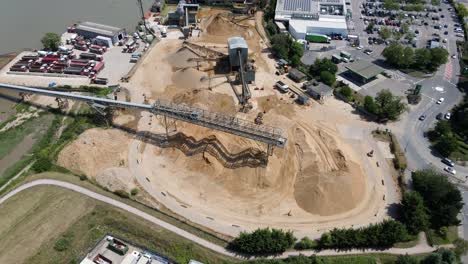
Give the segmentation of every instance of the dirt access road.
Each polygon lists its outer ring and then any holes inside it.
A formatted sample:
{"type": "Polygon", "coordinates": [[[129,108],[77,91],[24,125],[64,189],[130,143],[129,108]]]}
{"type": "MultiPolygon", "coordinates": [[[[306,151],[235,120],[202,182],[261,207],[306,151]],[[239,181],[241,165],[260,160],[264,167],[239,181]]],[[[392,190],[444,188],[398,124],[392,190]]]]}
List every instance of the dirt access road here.
{"type": "MultiPolygon", "coordinates": [[[[69,183],[55,180],[41,179],[24,184],[8,193],[4,196],[0,198],[0,205],[21,191],[37,186],[46,185],[52,185],[68,189],[77,192],[86,196],[108,204],[119,208],[125,211],[140,217],[152,223],[160,226],[189,240],[223,255],[240,258],[240,256],[220,246],[207,241],[198,237],[179,228],[154,217],[140,210],[121,202],[91,191],[82,187],[69,183]]],[[[399,255],[404,254],[419,254],[432,252],[438,248],[428,246],[426,241],[423,236],[415,247],[405,249],[399,248],[392,248],[385,250],[375,250],[371,249],[367,250],[351,250],[347,251],[327,250],[318,252],[314,251],[290,251],[286,252],[281,255],[269,258],[278,258],[276,259],[286,258],[290,256],[296,256],[300,254],[309,256],[315,254],[321,256],[359,254],[380,253],[395,254],[399,255]]]]}

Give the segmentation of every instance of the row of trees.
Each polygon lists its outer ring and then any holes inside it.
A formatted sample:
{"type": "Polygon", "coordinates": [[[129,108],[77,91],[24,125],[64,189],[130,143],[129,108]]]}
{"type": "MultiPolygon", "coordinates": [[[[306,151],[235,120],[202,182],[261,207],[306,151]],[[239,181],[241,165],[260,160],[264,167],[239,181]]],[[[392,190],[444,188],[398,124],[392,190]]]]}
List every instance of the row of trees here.
{"type": "Polygon", "coordinates": [[[450,120],[439,120],[435,125],[434,129],[430,130],[428,134],[429,138],[434,144],[434,146],[443,156],[448,157],[454,152],[458,150],[461,146],[459,141],[464,142],[468,142],[468,96],[465,94],[464,101],[453,109],[452,116],[450,120]]]}
{"type": "Polygon", "coordinates": [[[375,247],[373,248],[390,247],[399,242],[408,240],[408,234],[405,226],[401,222],[393,220],[386,220],[381,223],[372,225],[367,227],[356,229],[338,229],[336,228],[329,232],[323,234],[318,242],[318,248],[325,249],[325,248],[346,249],[375,247]]]}
{"type": "MultiPolygon", "coordinates": [[[[424,202],[424,206],[427,210],[428,218],[430,227],[434,229],[438,229],[459,224],[460,222],[457,216],[462,208],[463,206],[462,197],[460,192],[453,184],[448,181],[447,177],[433,170],[427,169],[414,172],[412,175],[413,186],[415,191],[420,195],[424,202]]],[[[425,209],[418,205],[418,211],[423,212],[425,209]]],[[[418,217],[420,223],[424,223],[422,217],[418,217]]],[[[422,226],[419,230],[423,230],[422,226]]]]}
{"type": "Polygon", "coordinates": [[[369,112],[377,116],[380,121],[393,120],[397,120],[402,113],[406,111],[407,107],[405,103],[401,101],[401,97],[395,96],[386,88],[378,93],[374,101],[374,98],[370,96],[366,96],[364,100],[364,108],[369,112]]]}
{"type": "Polygon", "coordinates": [[[296,239],[291,231],[286,232],[282,230],[265,228],[267,229],[258,229],[251,233],[241,232],[240,235],[229,243],[228,248],[234,250],[238,252],[250,254],[276,254],[281,253],[290,248],[294,245],[296,239]]]}
{"type": "Polygon", "coordinates": [[[453,251],[445,249],[440,249],[436,251],[427,256],[420,261],[415,257],[407,255],[400,255],[395,263],[396,264],[458,264],[459,262],[456,255],[453,251]]]}
{"type": "Polygon", "coordinates": [[[405,47],[395,42],[393,42],[383,50],[382,54],[385,58],[388,63],[400,69],[414,69],[423,70],[434,71],[441,65],[445,64],[448,59],[448,51],[442,48],[424,49],[414,49],[410,47],[405,47]]]}
{"type": "Polygon", "coordinates": [[[315,78],[328,85],[332,85],[335,83],[336,79],[336,74],[338,70],[338,69],[337,65],[327,58],[319,59],[317,58],[314,63],[315,64],[310,65],[309,70],[309,74],[315,78]]]}

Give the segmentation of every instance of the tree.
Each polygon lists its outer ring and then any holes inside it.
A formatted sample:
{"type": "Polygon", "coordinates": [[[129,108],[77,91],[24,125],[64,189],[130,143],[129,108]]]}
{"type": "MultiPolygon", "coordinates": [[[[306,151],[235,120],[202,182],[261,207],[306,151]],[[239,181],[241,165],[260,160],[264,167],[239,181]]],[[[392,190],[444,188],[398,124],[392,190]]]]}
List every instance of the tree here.
{"type": "Polygon", "coordinates": [[[338,70],[338,69],[337,65],[327,58],[323,58],[325,59],[316,59],[314,63],[309,68],[309,73],[313,76],[318,77],[316,76],[320,76],[321,72],[326,71],[334,75],[338,70]]]}
{"type": "Polygon", "coordinates": [[[409,68],[414,62],[414,53],[412,48],[408,47],[406,47],[405,49],[404,47],[402,59],[399,64],[399,65],[404,68],[409,68]]]}
{"type": "Polygon", "coordinates": [[[367,95],[364,99],[364,109],[373,114],[378,114],[378,108],[373,98],[374,97],[368,96],[367,95]]]}
{"type": "Polygon", "coordinates": [[[436,123],[434,130],[434,131],[437,135],[438,136],[451,135],[452,133],[452,129],[450,124],[449,121],[445,120],[441,120],[436,123]]]}
{"type": "Polygon", "coordinates": [[[373,33],[375,25],[372,21],[366,28],[366,30],[369,34],[373,33]]]}
{"type": "Polygon", "coordinates": [[[228,248],[244,253],[251,254],[276,254],[284,252],[287,249],[292,247],[296,240],[291,231],[285,232],[283,230],[273,229],[265,228],[267,229],[258,229],[251,233],[241,232],[239,236],[230,242],[228,248]]]}
{"type": "Polygon", "coordinates": [[[457,13],[459,17],[463,18],[467,16],[468,16],[468,10],[465,6],[465,5],[460,3],[456,5],[456,7],[457,13]]]}
{"type": "Polygon", "coordinates": [[[447,50],[439,47],[437,48],[430,49],[431,55],[431,63],[429,64],[429,68],[434,70],[438,68],[439,66],[444,64],[447,63],[449,54],[447,50]]]}
{"type": "Polygon", "coordinates": [[[455,254],[451,250],[445,249],[438,249],[438,250],[426,257],[421,261],[421,264],[455,264],[459,263],[457,259],[455,254]]]}
{"type": "Polygon", "coordinates": [[[400,64],[403,59],[404,54],[404,50],[403,46],[395,42],[391,42],[390,45],[385,48],[382,52],[382,54],[385,58],[388,63],[397,67],[400,67],[400,64]]]}
{"type": "Polygon", "coordinates": [[[331,73],[327,71],[322,71],[320,74],[320,81],[321,81],[326,84],[330,86],[336,81],[336,76],[331,73]]]}
{"type": "Polygon", "coordinates": [[[450,156],[451,153],[458,149],[458,141],[453,135],[449,134],[447,135],[442,135],[438,140],[434,147],[440,152],[440,154],[446,157],[450,156]]]}
{"type": "Polygon", "coordinates": [[[355,229],[338,229],[336,228],[329,232],[322,234],[322,235],[318,242],[318,248],[330,248],[345,249],[356,248],[379,247],[389,247],[398,242],[405,241],[407,238],[407,232],[405,226],[400,222],[393,220],[385,220],[378,224],[372,224],[366,227],[355,229]]]}
{"type": "Polygon", "coordinates": [[[289,45],[288,36],[284,34],[278,34],[276,35],[275,35],[271,38],[272,48],[273,53],[278,57],[288,60],[289,50],[289,45]]]}
{"type": "Polygon", "coordinates": [[[266,28],[266,30],[270,36],[276,35],[278,33],[277,28],[274,22],[272,21],[274,20],[269,20],[271,21],[268,21],[265,28],[266,28]]]}
{"type": "Polygon", "coordinates": [[[46,33],[41,40],[42,44],[43,44],[44,48],[56,51],[60,45],[61,41],[61,39],[59,35],[58,34],[49,32],[50,33],[46,33]]]}
{"type": "Polygon", "coordinates": [[[379,119],[384,120],[388,119],[389,120],[396,120],[406,109],[406,105],[402,102],[400,97],[394,96],[388,89],[384,89],[378,93],[375,99],[378,109],[378,113],[379,119]]]}
{"type": "Polygon", "coordinates": [[[348,86],[344,86],[340,88],[339,93],[345,97],[349,100],[352,95],[352,89],[348,86]]]}
{"type": "Polygon", "coordinates": [[[440,4],[440,0],[431,0],[431,4],[435,6],[441,5],[440,4]]]}
{"type": "Polygon", "coordinates": [[[424,200],[424,204],[428,210],[430,219],[431,227],[435,229],[438,229],[444,226],[458,225],[459,223],[458,215],[463,205],[460,191],[451,183],[447,179],[447,177],[430,169],[414,171],[412,177],[414,190],[420,194],[424,200]]]}
{"type": "Polygon", "coordinates": [[[302,57],[304,52],[303,47],[303,45],[298,42],[297,42],[290,38],[291,43],[289,51],[290,58],[291,57],[295,55],[299,57],[302,57]]]}
{"type": "Polygon", "coordinates": [[[415,50],[414,63],[415,61],[414,66],[416,68],[423,69],[425,68],[431,63],[432,57],[431,51],[427,49],[417,49],[415,50]]]}
{"type": "Polygon", "coordinates": [[[395,264],[418,264],[419,262],[416,258],[411,256],[407,254],[406,255],[402,255],[398,256],[397,260],[396,260],[395,264]]]}
{"type": "Polygon", "coordinates": [[[400,8],[399,4],[393,0],[385,0],[383,4],[384,8],[388,10],[399,10],[400,8]]]}
{"type": "Polygon", "coordinates": [[[427,209],[424,205],[423,200],[420,194],[416,192],[406,192],[403,196],[402,200],[401,213],[401,218],[402,222],[406,225],[408,232],[414,235],[418,234],[421,231],[425,231],[429,226],[429,217],[427,213],[427,209]]]}
{"type": "Polygon", "coordinates": [[[385,40],[389,38],[390,38],[391,34],[392,34],[389,28],[388,27],[384,27],[380,29],[379,34],[381,38],[385,40]]]}

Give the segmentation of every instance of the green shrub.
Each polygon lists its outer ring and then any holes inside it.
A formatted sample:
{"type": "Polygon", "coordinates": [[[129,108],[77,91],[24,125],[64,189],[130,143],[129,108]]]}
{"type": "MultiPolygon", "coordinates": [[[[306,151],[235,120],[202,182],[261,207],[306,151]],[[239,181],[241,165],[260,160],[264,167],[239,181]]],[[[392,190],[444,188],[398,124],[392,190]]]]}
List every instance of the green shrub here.
{"type": "Polygon", "coordinates": [[[133,197],[134,196],[137,195],[139,190],[137,188],[133,188],[130,193],[133,197]]]}
{"type": "Polygon", "coordinates": [[[123,190],[117,190],[113,192],[115,193],[113,194],[115,194],[122,198],[128,198],[130,197],[128,193],[129,192],[127,192],[123,190]]]}
{"type": "Polygon", "coordinates": [[[297,250],[301,250],[312,249],[316,248],[317,244],[317,242],[307,237],[305,237],[300,240],[300,241],[295,244],[294,248],[297,250]]]}
{"type": "Polygon", "coordinates": [[[71,242],[73,239],[73,235],[65,235],[58,239],[54,245],[54,249],[57,251],[61,252],[67,250],[70,246],[71,242]]]}
{"type": "Polygon", "coordinates": [[[85,175],[80,175],[79,178],[81,181],[86,181],[87,180],[87,176],[85,175]]]}
{"type": "Polygon", "coordinates": [[[49,157],[41,157],[39,158],[38,158],[32,167],[32,168],[34,171],[39,173],[44,172],[50,170],[53,164],[49,157]]]}
{"type": "Polygon", "coordinates": [[[276,254],[284,252],[287,249],[291,248],[296,240],[291,231],[286,232],[282,230],[265,228],[267,229],[258,229],[251,233],[241,232],[239,236],[229,243],[228,248],[242,253],[253,254],[276,254]]]}

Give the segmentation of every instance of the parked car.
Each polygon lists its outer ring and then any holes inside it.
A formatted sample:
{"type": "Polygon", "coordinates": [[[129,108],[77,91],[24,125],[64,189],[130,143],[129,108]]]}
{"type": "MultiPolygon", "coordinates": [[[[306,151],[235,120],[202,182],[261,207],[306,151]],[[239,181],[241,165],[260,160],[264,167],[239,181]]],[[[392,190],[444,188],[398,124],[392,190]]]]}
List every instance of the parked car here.
{"type": "Polygon", "coordinates": [[[444,114],[440,113],[436,115],[436,119],[439,120],[441,120],[443,116],[443,115],[444,114]]]}
{"type": "Polygon", "coordinates": [[[445,114],[445,119],[450,120],[451,116],[451,113],[449,112],[445,114]]]}
{"type": "Polygon", "coordinates": [[[426,115],[424,114],[420,116],[419,119],[420,121],[424,121],[426,119],[426,115]]]}
{"type": "Polygon", "coordinates": [[[440,161],[443,161],[441,162],[451,167],[454,167],[455,163],[454,165],[454,162],[447,158],[444,158],[440,161]]]}
{"type": "Polygon", "coordinates": [[[437,104],[442,104],[443,103],[445,99],[444,98],[440,98],[437,102],[437,104]]]}
{"type": "Polygon", "coordinates": [[[445,171],[453,175],[456,175],[456,170],[451,167],[448,167],[448,166],[444,168],[445,171]]]}
{"type": "Polygon", "coordinates": [[[281,81],[278,81],[275,85],[277,88],[278,89],[284,93],[288,92],[289,90],[289,86],[281,81]]]}

